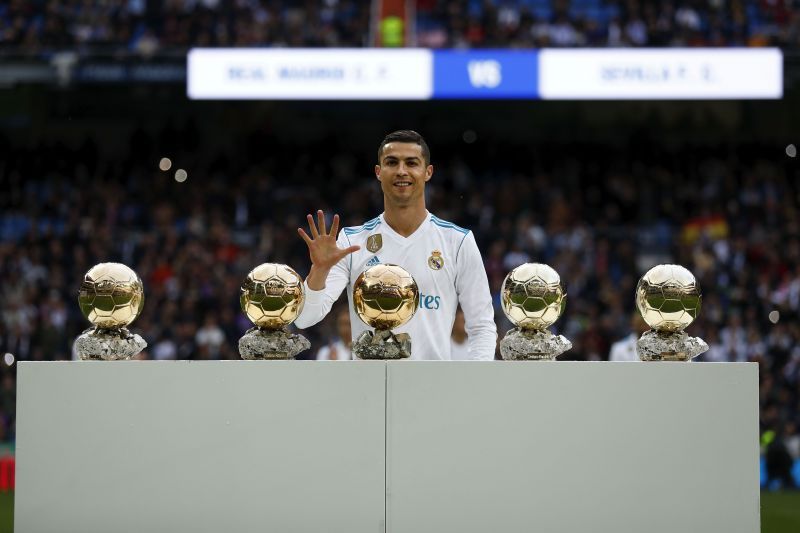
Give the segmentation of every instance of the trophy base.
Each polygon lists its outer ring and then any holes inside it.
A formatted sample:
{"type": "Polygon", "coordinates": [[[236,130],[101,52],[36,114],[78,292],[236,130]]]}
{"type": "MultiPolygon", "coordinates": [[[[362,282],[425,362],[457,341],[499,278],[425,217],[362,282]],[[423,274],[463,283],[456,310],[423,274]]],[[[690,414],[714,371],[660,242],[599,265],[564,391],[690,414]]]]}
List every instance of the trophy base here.
{"type": "Polygon", "coordinates": [[[395,334],[388,330],[376,330],[375,332],[367,331],[360,335],[353,345],[353,352],[358,359],[384,360],[389,359],[401,359],[410,358],[411,354],[411,340],[409,334],[405,333],[395,334]]]}
{"type": "Polygon", "coordinates": [[[240,356],[246,360],[271,360],[292,359],[301,352],[310,348],[310,342],[302,335],[290,333],[284,330],[269,330],[256,327],[252,327],[240,339],[238,345],[240,356]]]}
{"type": "Polygon", "coordinates": [[[708,350],[709,346],[701,339],[697,337],[690,337],[684,332],[662,332],[651,330],[644,333],[637,342],[637,353],[641,361],[688,361],[708,350]]]}
{"type": "Polygon", "coordinates": [[[86,330],[75,340],[74,345],[75,352],[81,360],[103,360],[107,361],[118,360],[128,360],[142,351],[148,345],[139,334],[132,334],[126,327],[104,329],[95,327],[86,330]]]}
{"type": "Polygon", "coordinates": [[[514,328],[508,331],[500,343],[500,352],[504,360],[553,360],[561,354],[572,348],[571,342],[561,335],[557,336],[546,330],[525,330],[518,328],[514,328]]]}

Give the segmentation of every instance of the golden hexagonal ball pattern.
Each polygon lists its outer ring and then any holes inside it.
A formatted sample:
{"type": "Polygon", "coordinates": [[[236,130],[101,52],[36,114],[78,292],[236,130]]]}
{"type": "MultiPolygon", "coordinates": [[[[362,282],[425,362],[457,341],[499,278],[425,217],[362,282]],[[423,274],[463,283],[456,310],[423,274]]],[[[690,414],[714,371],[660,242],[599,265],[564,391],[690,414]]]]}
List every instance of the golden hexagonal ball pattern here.
{"type": "Polygon", "coordinates": [[[126,265],[118,263],[101,263],[94,266],[85,274],[78,293],[78,301],[82,314],[94,325],[101,328],[110,328],[123,327],[132,323],[142,311],[144,302],[144,294],[142,281],[134,271],[126,265]]]}
{"type": "Polygon", "coordinates": [[[681,331],[691,324],[698,315],[701,305],[702,296],[700,288],[693,274],[681,265],[664,264],[655,266],[642,276],[637,285],[636,292],[636,304],[640,313],[647,324],[656,331],[675,332],[681,331]]]}
{"type": "Polygon", "coordinates": [[[389,264],[379,264],[369,268],[360,274],[354,285],[353,296],[353,301],[356,312],[363,322],[376,329],[391,329],[401,326],[411,319],[419,307],[419,292],[417,284],[409,272],[400,266],[389,264]]]}
{"type": "Polygon", "coordinates": [[[278,329],[292,323],[302,311],[305,299],[303,280],[293,269],[284,264],[264,263],[253,269],[247,276],[241,288],[240,301],[241,308],[254,325],[267,329],[278,329]]]}
{"type": "Polygon", "coordinates": [[[530,330],[543,330],[555,323],[564,311],[566,304],[566,294],[558,273],[548,265],[536,263],[525,263],[512,270],[504,279],[501,290],[501,302],[503,310],[510,321],[520,328],[530,330]]]}

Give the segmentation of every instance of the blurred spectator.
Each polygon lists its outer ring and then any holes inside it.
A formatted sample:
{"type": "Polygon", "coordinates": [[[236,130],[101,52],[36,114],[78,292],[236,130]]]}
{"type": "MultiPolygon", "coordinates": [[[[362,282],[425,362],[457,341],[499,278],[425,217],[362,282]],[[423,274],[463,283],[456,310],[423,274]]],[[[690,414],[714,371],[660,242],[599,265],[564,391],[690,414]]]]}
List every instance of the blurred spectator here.
{"type": "Polygon", "coordinates": [[[195,336],[195,343],[198,350],[208,354],[208,358],[215,359],[219,358],[221,348],[226,339],[223,331],[217,323],[214,315],[210,313],[205,318],[204,324],[197,332],[195,336]]]}
{"type": "Polygon", "coordinates": [[[765,457],[766,463],[767,487],[773,487],[775,483],[784,489],[793,489],[797,488],[792,473],[793,462],[792,457],[787,446],[786,437],[783,430],[776,432],[768,432],[764,439],[766,443],[765,457]]]}
{"type": "Polygon", "coordinates": [[[347,306],[342,305],[332,314],[335,318],[336,322],[336,336],[318,350],[316,360],[353,360],[350,312],[347,306]]]}
{"type": "Polygon", "coordinates": [[[631,333],[624,338],[613,343],[610,350],[608,360],[611,361],[639,361],[636,344],[643,333],[650,329],[642,318],[638,311],[634,311],[631,315],[630,325],[631,333]]]}

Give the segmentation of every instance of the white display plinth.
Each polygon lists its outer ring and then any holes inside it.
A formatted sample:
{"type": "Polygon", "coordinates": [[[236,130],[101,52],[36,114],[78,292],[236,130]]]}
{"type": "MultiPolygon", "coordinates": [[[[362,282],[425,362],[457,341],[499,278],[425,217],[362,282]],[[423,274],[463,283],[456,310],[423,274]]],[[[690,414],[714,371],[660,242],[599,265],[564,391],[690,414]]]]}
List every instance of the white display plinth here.
{"type": "Polygon", "coordinates": [[[683,533],[696,532],[755,533],[759,531],[758,365],[754,364],[518,362],[390,365],[389,370],[387,454],[387,521],[390,533],[501,532],[683,533]]]}
{"type": "Polygon", "coordinates": [[[17,532],[43,533],[246,532],[329,532],[333,523],[339,531],[373,533],[383,529],[385,458],[385,367],[382,363],[345,365],[334,362],[253,361],[176,362],[94,362],[20,363],[18,371],[18,422],[15,521],[17,532]]]}
{"type": "Polygon", "coordinates": [[[318,532],[376,533],[582,531],[618,533],[715,531],[753,533],[759,530],[758,401],[757,364],[508,362],[344,362],[274,361],[152,362],[20,362],[18,378],[16,532],[318,532]]]}

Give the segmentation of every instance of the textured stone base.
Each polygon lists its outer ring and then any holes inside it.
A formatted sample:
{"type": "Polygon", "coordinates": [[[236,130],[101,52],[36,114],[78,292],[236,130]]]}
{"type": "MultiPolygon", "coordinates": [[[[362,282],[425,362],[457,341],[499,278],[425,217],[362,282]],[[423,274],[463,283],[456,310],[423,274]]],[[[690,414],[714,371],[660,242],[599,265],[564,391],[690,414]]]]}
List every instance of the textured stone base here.
{"type": "Polygon", "coordinates": [[[637,353],[641,361],[688,361],[710,349],[707,343],[698,337],[690,337],[684,332],[660,332],[651,330],[644,333],[637,342],[637,353]]]}
{"type": "Polygon", "coordinates": [[[552,360],[572,347],[571,342],[561,335],[557,336],[546,330],[540,331],[534,330],[530,331],[514,328],[508,331],[500,343],[500,351],[504,360],[552,360]]]}
{"type": "Polygon", "coordinates": [[[404,333],[394,334],[388,330],[376,330],[375,332],[367,331],[361,334],[357,340],[353,343],[353,352],[358,359],[399,359],[410,358],[411,354],[411,340],[409,334],[404,333]]]}
{"type": "Polygon", "coordinates": [[[249,360],[280,359],[291,359],[301,352],[311,347],[310,342],[302,335],[290,333],[284,330],[269,330],[252,327],[240,339],[238,344],[240,356],[244,359],[249,360]]]}
{"type": "Polygon", "coordinates": [[[126,327],[111,329],[88,328],[75,340],[74,348],[80,360],[128,360],[142,351],[148,345],[139,334],[132,334],[126,327]]]}

